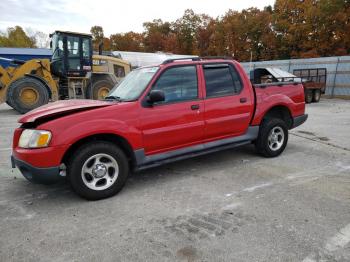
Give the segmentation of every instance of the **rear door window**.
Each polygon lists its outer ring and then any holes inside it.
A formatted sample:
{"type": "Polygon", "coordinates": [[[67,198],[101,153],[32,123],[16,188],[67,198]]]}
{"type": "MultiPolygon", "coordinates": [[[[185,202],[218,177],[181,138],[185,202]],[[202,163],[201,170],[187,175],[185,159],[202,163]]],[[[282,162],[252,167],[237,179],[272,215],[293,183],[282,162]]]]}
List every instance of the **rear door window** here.
{"type": "Polygon", "coordinates": [[[206,98],[215,97],[226,96],[238,94],[242,89],[242,84],[239,76],[237,72],[232,65],[226,64],[210,64],[206,65],[203,65],[204,74],[206,85],[206,98]]]}

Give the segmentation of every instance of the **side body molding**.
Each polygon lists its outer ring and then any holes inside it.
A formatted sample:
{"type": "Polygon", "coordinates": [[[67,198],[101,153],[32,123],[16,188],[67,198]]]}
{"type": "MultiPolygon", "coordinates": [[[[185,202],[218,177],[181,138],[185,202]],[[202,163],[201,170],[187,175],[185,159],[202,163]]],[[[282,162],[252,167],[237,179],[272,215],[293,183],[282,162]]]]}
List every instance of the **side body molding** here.
{"type": "Polygon", "coordinates": [[[176,161],[201,155],[210,153],[243,145],[250,143],[258,137],[259,130],[259,126],[249,126],[247,132],[243,135],[209,142],[197,145],[179,149],[163,153],[146,156],[144,149],[139,149],[134,151],[135,156],[136,160],[136,169],[141,170],[152,167],[161,165],[167,163],[176,161]]]}

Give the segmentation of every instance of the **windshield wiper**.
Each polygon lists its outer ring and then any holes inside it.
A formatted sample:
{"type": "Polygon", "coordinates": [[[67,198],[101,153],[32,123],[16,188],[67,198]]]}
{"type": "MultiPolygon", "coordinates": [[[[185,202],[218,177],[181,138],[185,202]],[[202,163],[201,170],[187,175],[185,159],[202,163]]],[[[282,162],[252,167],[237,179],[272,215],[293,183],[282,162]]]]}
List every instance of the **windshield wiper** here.
{"type": "Polygon", "coordinates": [[[112,96],[108,96],[104,98],[104,100],[108,100],[117,101],[119,102],[123,100],[118,96],[116,96],[110,95],[112,96]]]}

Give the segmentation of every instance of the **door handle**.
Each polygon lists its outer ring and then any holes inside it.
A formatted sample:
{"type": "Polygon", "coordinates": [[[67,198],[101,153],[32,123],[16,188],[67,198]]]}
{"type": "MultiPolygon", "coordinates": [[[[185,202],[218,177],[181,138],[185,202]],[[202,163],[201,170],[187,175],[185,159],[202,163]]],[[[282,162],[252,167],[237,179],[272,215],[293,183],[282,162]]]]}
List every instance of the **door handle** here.
{"type": "Polygon", "coordinates": [[[247,98],[240,98],[240,103],[246,103],[247,102],[247,98]]]}
{"type": "Polygon", "coordinates": [[[191,110],[197,110],[201,107],[197,104],[195,105],[191,105],[191,110]]]}

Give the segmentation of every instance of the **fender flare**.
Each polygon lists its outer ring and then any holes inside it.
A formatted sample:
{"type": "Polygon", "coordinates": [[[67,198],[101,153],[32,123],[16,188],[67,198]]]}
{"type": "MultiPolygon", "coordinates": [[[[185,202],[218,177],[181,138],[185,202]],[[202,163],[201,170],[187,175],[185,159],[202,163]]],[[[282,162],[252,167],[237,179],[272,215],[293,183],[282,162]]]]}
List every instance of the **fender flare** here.
{"type": "MultiPolygon", "coordinates": [[[[101,134],[112,134],[124,138],[130,144],[132,148],[135,148],[142,144],[142,138],[141,131],[135,128],[131,128],[122,121],[115,120],[106,122],[104,119],[95,119],[74,124],[63,130],[60,134],[59,138],[55,142],[55,146],[64,145],[69,145],[73,144],[82,139],[86,137],[101,134]],[[74,133],[79,135],[73,136],[69,135],[74,133]]],[[[47,127],[49,131],[51,127],[47,127]]],[[[46,128],[45,125],[44,123],[44,128],[46,128]]]]}
{"type": "Polygon", "coordinates": [[[256,112],[252,122],[253,125],[260,125],[262,120],[265,116],[272,108],[277,107],[285,107],[289,112],[292,118],[293,116],[292,112],[293,112],[292,108],[294,104],[292,100],[288,97],[284,95],[278,94],[276,95],[270,96],[268,99],[263,101],[263,103],[268,106],[261,108],[259,108],[260,110],[256,112]],[[279,102],[274,102],[277,101],[279,102]]]}

